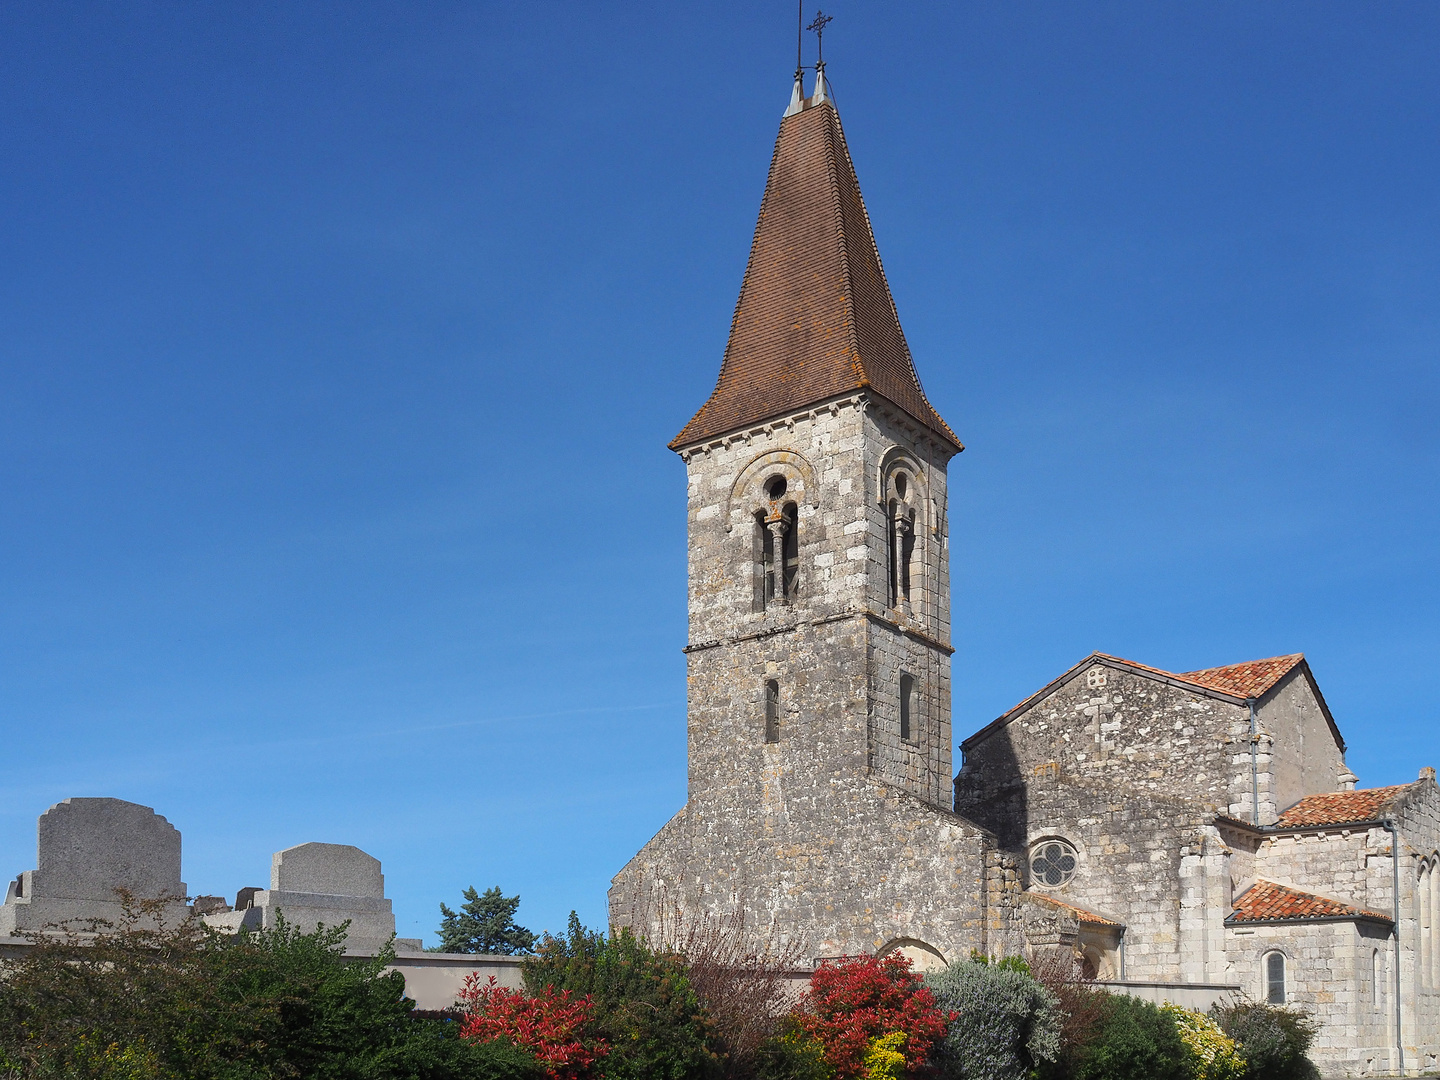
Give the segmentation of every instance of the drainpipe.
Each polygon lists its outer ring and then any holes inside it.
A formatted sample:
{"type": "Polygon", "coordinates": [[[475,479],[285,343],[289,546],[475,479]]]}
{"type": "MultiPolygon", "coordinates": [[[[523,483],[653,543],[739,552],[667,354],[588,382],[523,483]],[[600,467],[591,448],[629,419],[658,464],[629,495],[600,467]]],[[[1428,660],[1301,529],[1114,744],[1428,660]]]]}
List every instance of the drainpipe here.
{"type": "Polygon", "coordinates": [[[1252,820],[1254,825],[1260,826],[1258,794],[1258,720],[1256,708],[1256,699],[1248,697],[1247,702],[1249,714],[1250,747],[1252,782],[1252,820]]]}
{"type": "Polygon", "coordinates": [[[1403,1043],[1401,1032],[1401,991],[1402,987],[1400,939],[1399,847],[1398,830],[1393,820],[1387,819],[1380,824],[1391,834],[1392,848],[1394,941],[1395,969],[1395,1016],[1396,1046],[1398,1058],[1398,1074],[1403,1077],[1405,1073],[1403,1043]]]}

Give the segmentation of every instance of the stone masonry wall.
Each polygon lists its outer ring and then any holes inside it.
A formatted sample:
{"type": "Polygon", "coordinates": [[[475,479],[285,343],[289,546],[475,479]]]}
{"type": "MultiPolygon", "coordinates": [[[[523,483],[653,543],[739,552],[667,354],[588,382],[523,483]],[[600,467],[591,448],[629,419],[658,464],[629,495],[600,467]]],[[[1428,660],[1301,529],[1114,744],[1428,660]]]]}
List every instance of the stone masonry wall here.
{"type": "Polygon", "coordinates": [[[683,810],[615,877],[610,893],[611,923],[655,927],[663,905],[677,905],[689,918],[707,912],[723,917],[743,911],[747,925],[763,935],[771,925],[780,940],[800,942],[805,959],[881,951],[899,941],[921,941],[947,960],[1003,944],[1013,900],[1007,899],[1004,862],[996,863],[985,835],[968,823],[896,789],[861,778],[848,777],[828,786],[826,821],[797,809],[782,832],[758,834],[683,810]]]}
{"type": "Polygon", "coordinates": [[[1248,714],[1244,708],[1169,685],[1130,671],[1099,664],[1080,672],[981,741],[970,745],[956,783],[956,810],[997,831],[1009,847],[1024,831],[1028,816],[1026,788],[1035,772],[1056,765],[1066,776],[1102,787],[1121,786],[1137,794],[1189,799],[1224,811],[1250,790],[1248,714]]]}
{"type": "Polygon", "coordinates": [[[748,925],[800,943],[809,958],[881,950],[900,942],[920,943],[948,958],[979,948],[1005,948],[1013,925],[1018,878],[1013,860],[995,851],[993,837],[950,810],[949,668],[944,459],[874,398],[859,394],[688,454],[690,546],[689,802],[613,880],[611,923],[654,926],[662,907],[678,906],[689,916],[743,912],[748,925]],[[798,586],[793,603],[760,608],[756,601],[754,515],[776,511],[793,501],[799,530],[798,586]],[[910,605],[890,604],[886,489],[901,469],[917,524],[910,605]],[[900,738],[900,672],[914,676],[918,699],[909,740],[900,738]],[[766,742],[766,683],[780,687],[778,740],[766,742]],[[786,493],[772,504],[769,483],[784,477],[786,493]]]}
{"type": "Polygon", "coordinates": [[[1281,810],[1309,794],[1337,790],[1345,762],[1309,681],[1297,674],[1285,680],[1260,702],[1253,782],[1249,708],[1102,662],[1077,673],[999,728],[967,746],[964,764],[956,780],[956,810],[1002,832],[1024,818],[1025,780],[1036,769],[1055,762],[1069,775],[1142,792],[1192,799],[1242,821],[1253,821],[1254,787],[1259,788],[1259,824],[1272,825],[1281,810]]]}
{"type": "Polygon", "coordinates": [[[1021,860],[1026,888],[1126,924],[1125,976],[1132,980],[1176,980],[1189,960],[1199,960],[1202,968],[1185,972],[1188,982],[1220,981],[1224,944],[1214,943],[1218,956],[1205,966],[1206,935],[1217,935],[1227,907],[1217,907],[1213,926],[1182,927],[1182,910],[1188,910],[1186,889],[1195,887],[1196,868],[1185,864],[1215,853],[1215,843],[1205,852],[1205,832],[1210,815],[1192,802],[1099,787],[1050,769],[1031,776],[1024,837],[1007,831],[1005,844],[1021,860]],[[1077,850],[1079,864],[1071,880],[1059,888],[1047,888],[1031,879],[1022,856],[1030,845],[1048,837],[1066,840],[1077,850]]]}
{"type": "Polygon", "coordinates": [[[1391,897],[1390,878],[1381,879],[1371,871],[1379,859],[1385,863],[1385,875],[1389,874],[1389,834],[1381,829],[1326,828],[1281,834],[1265,838],[1256,852],[1254,876],[1349,903],[1361,908],[1387,914],[1390,910],[1391,897]]]}
{"type": "Polygon", "coordinates": [[[689,654],[689,732],[690,804],[693,812],[718,829],[738,828],[752,834],[785,832],[794,814],[822,812],[823,788],[842,777],[864,775],[866,759],[865,692],[866,623],[860,619],[801,626],[769,637],[689,654]],[[765,742],[764,682],[769,678],[779,682],[781,711],[778,742],[765,742]]]}
{"type": "Polygon", "coordinates": [[[808,710],[828,711],[841,700],[864,700],[863,722],[843,740],[861,739],[862,767],[936,805],[950,809],[951,738],[949,724],[948,576],[944,552],[944,462],[904,441],[907,433],[863,399],[839,402],[689,456],[690,646],[690,779],[692,799],[706,786],[728,787],[753,774],[753,759],[725,766],[737,730],[763,712],[764,682],[783,667],[784,723],[811,731],[817,714],[801,717],[793,711],[803,699],[808,710]],[[888,608],[888,537],[880,490],[884,466],[906,462],[922,479],[922,537],[916,544],[913,577],[924,600],[909,614],[888,608]],[[778,476],[786,479],[786,492],[776,504],[795,504],[799,537],[797,594],[790,605],[756,609],[754,514],[774,510],[765,483],[778,476]],[[899,672],[915,677],[919,705],[909,741],[899,738],[899,672]],[[858,624],[841,634],[841,653],[824,633],[814,640],[804,629],[847,620],[858,624]],[[721,662],[705,654],[717,650],[727,655],[721,662]]]}
{"type": "Polygon", "coordinates": [[[949,809],[951,784],[950,656],[925,642],[907,636],[892,623],[873,619],[867,621],[869,687],[868,768],[878,777],[907,789],[934,805],[949,809]],[[912,717],[911,739],[902,739],[899,694],[902,671],[914,677],[919,715],[912,717]]]}
{"type": "Polygon", "coordinates": [[[1372,924],[1339,921],[1294,924],[1254,925],[1230,930],[1231,981],[1240,983],[1243,993],[1258,1001],[1266,1000],[1265,958],[1276,950],[1286,956],[1287,1003],[1304,1008],[1320,1025],[1310,1055],[1325,1075],[1386,1075],[1393,1069],[1393,998],[1390,991],[1388,929],[1372,924]]]}
{"type": "MultiPolygon", "coordinates": [[[[1257,704],[1260,727],[1270,736],[1274,790],[1277,811],[1283,811],[1308,795],[1338,789],[1338,777],[1345,768],[1343,752],[1326,718],[1310,682],[1297,666],[1257,704]]],[[[1275,818],[1262,816],[1261,824],[1272,824],[1275,818]]]]}
{"type": "MultiPolygon", "coordinates": [[[[1391,836],[1384,828],[1328,827],[1285,832],[1263,839],[1255,855],[1255,876],[1344,901],[1387,917],[1394,911],[1391,836]]],[[[1427,857],[1440,853],[1440,791],[1428,777],[1412,786],[1396,807],[1394,816],[1401,835],[1400,890],[1400,961],[1402,1021],[1408,1064],[1434,1068],[1440,1061],[1440,978],[1432,951],[1430,979],[1425,979],[1422,917],[1423,909],[1417,891],[1420,868],[1427,857]]],[[[1377,946],[1389,975],[1377,992],[1389,1003],[1385,1007],[1386,1024],[1393,1009],[1393,943],[1386,932],[1377,946]]],[[[1343,995],[1332,1009],[1330,996],[1320,1001],[1332,1014],[1331,1024],[1341,1024],[1343,995]]],[[[1434,925],[1430,929],[1432,950],[1440,950],[1434,925]]],[[[1354,1022],[1363,1026],[1369,1013],[1361,1008],[1354,1022]]],[[[1336,987],[1334,993],[1352,994],[1353,987],[1336,987]]],[[[1370,978],[1361,967],[1358,977],[1370,978]]]]}
{"type": "MultiPolygon", "coordinates": [[[[1400,880],[1402,1005],[1407,1061],[1433,1071],[1440,1067],[1440,933],[1435,906],[1439,891],[1428,877],[1422,880],[1430,889],[1430,916],[1428,928],[1421,923],[1425,907],[1421,900],[1422,869],[1440,862],[1440,792],[1432,772],[1427,770],[1394,807],[1394,819],[1401,836],[1400,880]]],[[[1389,859],[1375,859],[1389,871],[1389,859]]]]}

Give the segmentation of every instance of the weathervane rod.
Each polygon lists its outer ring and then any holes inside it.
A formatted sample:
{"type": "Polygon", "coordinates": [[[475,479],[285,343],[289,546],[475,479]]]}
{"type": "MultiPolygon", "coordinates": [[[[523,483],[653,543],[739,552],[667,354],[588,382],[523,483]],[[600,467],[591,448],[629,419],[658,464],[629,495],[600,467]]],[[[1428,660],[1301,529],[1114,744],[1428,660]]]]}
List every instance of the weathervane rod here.
{"type": "Polygon", "coordinates": [[[803,75],[803,36],[804,28],[803,12],[804,0],[797,0],[797,66],[795,76],[798,81],[803,75]]]}

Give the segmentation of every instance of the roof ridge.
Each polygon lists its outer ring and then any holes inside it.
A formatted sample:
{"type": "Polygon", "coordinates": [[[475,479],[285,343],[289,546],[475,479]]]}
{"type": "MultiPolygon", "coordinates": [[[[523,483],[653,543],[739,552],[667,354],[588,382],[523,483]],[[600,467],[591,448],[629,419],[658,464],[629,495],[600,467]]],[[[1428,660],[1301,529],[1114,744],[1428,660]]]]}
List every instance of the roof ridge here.
{"type": "MultiPolygon", "coordinates": [[[[867,240],[884,286],[883,292],[898,331],[905,354],[910,360],[909,378],[915,390],[928,407],[928,399],[919,380],[918,375],[898,311],[893,292],[889,287],[872,221],[869,216],[868,207],[859,188],[858,177],[843,131],[843,124],[836,109],[832,103],[833,125],[839,133],[839,139],[832,142],[832,153],[838,147],[843,153],[845,166],[851,176],[855,178],[855,188],[859,203],[859,209],[864,221],[863,240],[867,240]]],[[[848,261],[848,233],[844,232],[842,219],[842,239],[847,245],[846,257],[848,261]]],[[[859,357],[857,348],[857,361],[863,368],[863,357],[859,357]]],[[[837,182],[836,194],[837,207],[839,203],[839,190],[837,182]]],[[[944,425],[949,435],[954,436],[948,425],[944,425]]],[[[869,379],[862,370],[861,374],[868,384],[869,379]]],[[[936,412],[935,416],[943,425],[943,420],[936,412]]],[[[847,280],[847,292],[851,291],[847,280]]]]}
{"type": "Polygon", "coordinates": [[[1282,678],[1304,660],[1304,653],[1287,654],[1184,672],[1175,672],[1109,654],[1095,652],[1094,655],[1239,698],[1261,697],[1277,684],[1282,678]],[[1272,673],[1258,674],[1254,680],[1242,685],[1227,686],[1217,680],[1196,677],[1221,672],[1252,668],[1258,665],[1272,664],[1278,661],[1290,661],[1272,673]]]}
{"type": "Polygon", "coordinates": [[[1279,660],[1297,660],[1305,658],[1303,653],[1283,654],[1270,657],[1266,657],[1229,664],[1218,665],[1186,672],[1179,674],[1194,675],[1240,667],[1279,660]]]}
{"type": "MultiPolygon", "coordinates": [[[[834,217],[839,260],[842,268],[841,287],[847,319],[845,327],[849,342],[849,361],[853,374],[859,385],[866,386],[870,381],[861,358],[857,326],[857,315],[851,275],[849,244],[840,189],[841,182],[839,154],[832,131],[825,148],[827,171],[830,181],[830,200],[834,217]]],[[[820,107],[828,106],[827,125],[832,128],[838,125],[838,110],[827,100],[820,107]]],[[[845,157],[853,173],[853,164],[848,162],[848,146],[845,157]]]]}
{"type": "MultiPolygon", "coordinates": [[[[1194,688],[1210,695],[1218,695],[1236,702],[1262,697],[1292,670],[1305,661],[1303,652],[1245,662],[1230,667],[1243,667],[1249,664],[1261,664],[1276,660],[1290,660],[1294,662],[1275,672],[1268,681],[1261,679],[1252,685],[1230,687],[1198,679],[1194,675],[1224,669],[1201,669],[1197,672],[1177,673],[1115,655],[1094,650],[1054,679],[1025,697],[961,742],[962,748],[986,737],[1033,703],[1043,699],[1087,666],[1099,661],[1120,665],[1194,688]]],[[[1344,744],[1312,677],[1310,682],[1320,701],[1321,708],[1343,753],[1344,744]]]]}

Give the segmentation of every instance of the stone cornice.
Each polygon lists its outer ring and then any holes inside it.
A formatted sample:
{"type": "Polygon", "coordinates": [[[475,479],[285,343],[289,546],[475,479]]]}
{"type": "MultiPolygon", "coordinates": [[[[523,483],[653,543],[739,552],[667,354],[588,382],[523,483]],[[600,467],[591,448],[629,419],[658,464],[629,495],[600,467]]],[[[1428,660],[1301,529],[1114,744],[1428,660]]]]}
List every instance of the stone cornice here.
{"type": "Polygon", "coordinates": [[[903,431],[917,449],[923,449],[930,460],[942,466],[963,450],[963,446],[958,449],[938,437],[903,409],[895,405],[880,394],[872,392],[868,404],[889,422],[903,431]]]}
{"type": "Polygon", "coordinates": [[[812,405],[801,411],[772,418],[760,424],[751,425],[693,445],[677,449],[677,454],[688,464],[695,456],[717,449],[726,449],[738,443],[749,443],[752,439],[767,437],[779,430],[792,429],[797,423],[824,415],[837,415],[844,409],[852,407],[863,408],[868,398],[864,391],[848,394],[812,405]]]}
{"type": "Polygon", "coordinates": [[[950,656],[956,651],[952,646],[914,628],[904,625],[872,611],[848,610],[828,615],[806,619],[800,619],[763,627],[749,633],[690,643],[681,649],[684,654],[705,651],[713,648],[758,640],[794,631],[803,627],[818,626],[854,619],[865,619],[894,631],[950,656]]]}

